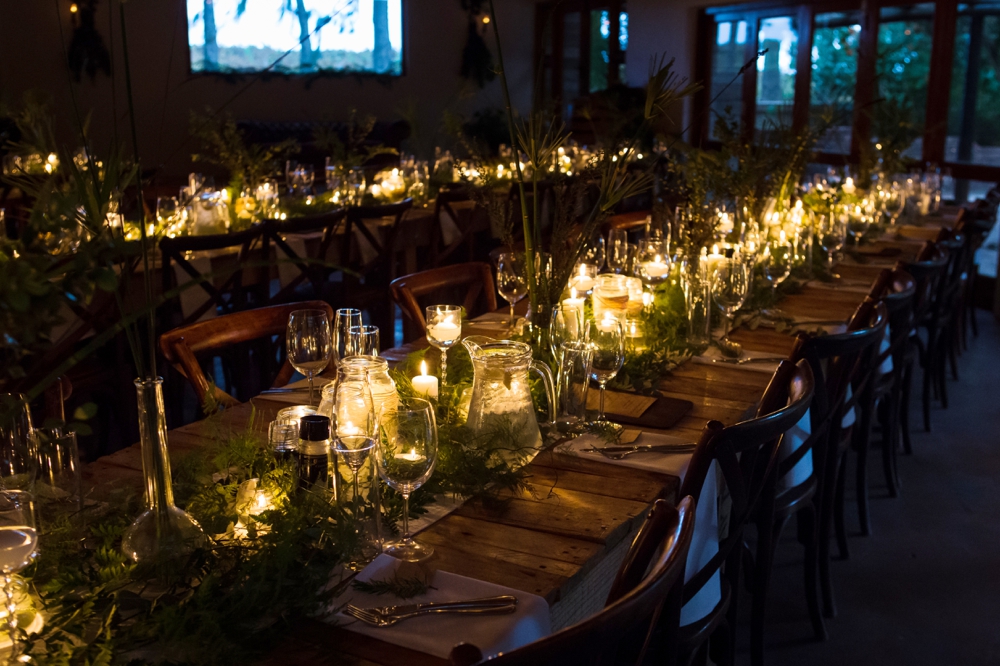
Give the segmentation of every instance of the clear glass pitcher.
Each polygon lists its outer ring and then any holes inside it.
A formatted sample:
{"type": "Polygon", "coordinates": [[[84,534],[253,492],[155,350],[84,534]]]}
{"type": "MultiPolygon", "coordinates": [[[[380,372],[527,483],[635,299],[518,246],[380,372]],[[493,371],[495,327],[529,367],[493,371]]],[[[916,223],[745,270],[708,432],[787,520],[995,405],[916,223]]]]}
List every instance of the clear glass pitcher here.
{"type": "Polygon", "coordinates": [[[550,423],[555,421],[555,394],[552,373],[548,366],[532,359],[531,347],[524,343],[512,341],[500,341],[481,336],[472,336],[462,341],[470,354],[475,372],[467,426],[475,432],[481,432],[507,421],[516,435],[519,452],[530,460],[541,449],[542,439],[531,396],[528,372],[532,370],[541,375],[545,387],[550,423]]]}

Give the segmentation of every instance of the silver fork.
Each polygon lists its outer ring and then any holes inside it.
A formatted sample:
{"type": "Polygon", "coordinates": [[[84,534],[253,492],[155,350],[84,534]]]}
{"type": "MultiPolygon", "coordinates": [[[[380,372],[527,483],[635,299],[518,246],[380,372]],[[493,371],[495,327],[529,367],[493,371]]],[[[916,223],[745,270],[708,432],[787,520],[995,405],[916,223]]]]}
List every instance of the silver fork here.
{"type": "MultiPolygon", "coordinates": [[[[649,452],[649,448],[637,447],[630,450],[615,453],[604,451],[598,448],[591,449],[600,453],[605,457],[612,460],[621,460],[636,453],[645,452],[649,452]]],[[[675,453],[684,453],[694,451],[694,445],[689,447],[681,446],[673,447],[668,451],[662,452],[675,453]]]]}
{"type": "Polygon", "coordinates": [[[740,365],[749,363],[766,362],[777,363],[784,359],[769,357],[751,357],[749,358],[717,358],[713,359],[713,363],[722,363],[740,365]]]}
{"type": "Polygon", "coordinates": [[[516,605],[512,604],[501,606],[495,606],[472,608],[467,607],[463,608],[429,608],[404,614],[392,615],[384,615],[378,612],[378,609],[363,609],[349,604],[344,609],[345,613],[357,619],[373,626],[382,627],[388,627],[406,619],[421,615],[443,613],[478,614],[508,614],[516,611],[516,605]]]}

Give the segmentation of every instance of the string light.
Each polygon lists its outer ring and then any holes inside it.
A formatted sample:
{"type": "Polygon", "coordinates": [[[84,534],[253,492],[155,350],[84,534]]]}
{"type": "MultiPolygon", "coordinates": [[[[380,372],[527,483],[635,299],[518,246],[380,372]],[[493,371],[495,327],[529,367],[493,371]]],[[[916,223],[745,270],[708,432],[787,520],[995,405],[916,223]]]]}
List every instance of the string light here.
{"type": "Polygon", "coordinates": [[[72,3],[69,8],[69,11],[74,14],[78,12],[78,6],[76,3],[72,3]]]}

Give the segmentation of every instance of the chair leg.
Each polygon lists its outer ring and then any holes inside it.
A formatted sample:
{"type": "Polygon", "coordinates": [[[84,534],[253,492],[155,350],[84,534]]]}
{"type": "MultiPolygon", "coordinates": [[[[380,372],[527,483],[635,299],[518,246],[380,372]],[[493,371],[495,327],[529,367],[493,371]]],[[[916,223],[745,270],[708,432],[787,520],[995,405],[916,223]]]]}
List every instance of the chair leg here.
{"type": "Polygon", "coordinates": [[[975,303],[971,303],[967,308],[969,315],[969,322],[970,322],[974,338],[978,338],[979,333],[978,329],[978,325],[976,313],[976,308],[974,304],[975,303]]]}
{"type": "Polygon", "coordinates": [[[934,373],[933,360],[930,350],[928,349],[927,356],[923,370],[922,402],[924,426],[926,432],[931,432],[930,412],[932,377],[934,373]]]}
{"type": "Polygon", "coordinates": [[[938,355],[938,362],[937,377],[939,388],[938,392],[942,403],[942,407],[948,409],[947,380],[947,373],[948,353],[950,345],[948,335],[944,334],[940,340],[940,349],[938,355]]]}
{"type": "Polygon", "coordinates": [[[898,387],[893,387],[892,391],[886,399],[885,411],[886,415],[885,422],[883,426],[882,447],[883,469],[889,494],[893,498],[898,497],[898,475],[896,462],[897,454],[897,443],[899,428],[899,403],[900,397],[898,387]]]}
{"type": "Polygon", "coordinates": [[[845,451],[841,456],[838,464],[839,468],[834,505],[834,526],[840,557],[840,559],[846,560],[849,559],[849,550],[846,533],[845,518],[844,514],[845,508],[845,494],[846,480],[847,454],[845,451]]]}
{"type": "Polygon", "coordinates": [[[909,363],[903,370],[904,374],[902,384],[902,388],[899,409],[899,423],[901,430],[904,451],[908,456],[913,454],[910,433],[910,410],[912,379],[913,371],[912,363],[909,363]]]}
{"type": "Polygon", "coordinates": [[[818,589],[818,537],[816,508],[812,503],[797,512],[798,541],[805,547],[804,568],[804,581],[807,604],[814,632],[817,640],[824,641],[828,639],[828,634],[826,629],[820,604],[818,589]]]}
{"type": "Polygon", "coordinates": [[[756,564],[752,595],[751,618],[751,666],[763,666],[764,660],[764,643],[763,639],[767,596],[773,562],[774,545],[775,538],[769,531],[774,530],[773,510],[764,510],[758,522],[758,538],[756,564]]]}
{"type": "MultiPolygon", "coordinates": [[[[868,438],[861,436],[857,452],[856,477],[856,491],[859,522],[862,535],[867,536],[871,535],[869,508],[868,487],[867,471],[868,463],[868,438]]],[[[839,491],[837,495],[843,495],[839,491]]],[[[838,501],[842,500],[842,496],[838,501]]]]}

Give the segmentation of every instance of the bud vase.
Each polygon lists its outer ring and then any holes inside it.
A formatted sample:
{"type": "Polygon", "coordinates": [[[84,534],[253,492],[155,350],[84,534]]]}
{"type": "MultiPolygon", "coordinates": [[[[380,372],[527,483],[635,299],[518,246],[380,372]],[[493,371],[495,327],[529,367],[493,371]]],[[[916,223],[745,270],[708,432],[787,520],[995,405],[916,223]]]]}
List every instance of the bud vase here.
{"type": "Polygon", "coordinates": [[[135,562],[148,562],[187,554],[204,542],[204,533],[198,524],[185,512],[174,505],[171,470],[167,447],[167,432],[162,388],[163,380],[158,377],[154,379],[135,379],[147,509],[132,524],[125,533],[122,545],[124,553],[135,562]]]}

